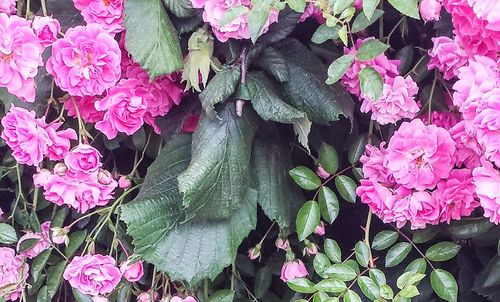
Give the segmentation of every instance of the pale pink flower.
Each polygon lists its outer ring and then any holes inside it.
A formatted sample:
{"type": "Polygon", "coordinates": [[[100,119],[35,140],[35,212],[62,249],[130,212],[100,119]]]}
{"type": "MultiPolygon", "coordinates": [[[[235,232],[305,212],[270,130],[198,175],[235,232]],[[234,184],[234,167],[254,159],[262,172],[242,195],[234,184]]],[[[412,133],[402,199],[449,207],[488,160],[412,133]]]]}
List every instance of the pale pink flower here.
{"type": "Polygon", "coordinates": [[[299,259],[294,259],[296,260],[285,262],[283,265],[281,271],[281,275],[280,277],[283,282],[286,282],[293,279],[306,277],[308,274],[307,270],[303,262],[299,259]]]}
{"type": "Polygon", "coordinates": [[[142,261],[138,261],[132,262],[129,260],[127,260],[120,265],[120,271],[125,279],[130,282],[136,282],[140,280],[144,274],[143,265],[142,261]]]}
{"type": "Polygon", "coordinates": [[[439,36],[431,39],[433,43],[433,47],[428,53],[430,57],[430,60],[428,64],[428,68],[430,69],[436,68],[443,73],[443,78],[447,80],[451,79],[456,76],[457,76],[459,68],[467,64],[468,57],[464,50],[460,46],[457,42],[445,36],[439,36]]]}
{"type": "Polygon", "coordinates": [[[395,132],[390,141],[388,146],[384,164],[393,175],[396,182],[410,189],[414,188],[418,190],[434,188],[438,181],[442,179],[447,178],[455,163],[454,158],[456,149],[454,142],[447,131],[434,125],[425,126],[420,119],[416,119],[410,122],[406,122],[402,124],[398,131],[395,132]]]}
{"type": "Polygon", "coordinates": [[[26,281],[29,275],[29,266],[21,257],[16,255],[13,249],[6,247],[0,247],[0,272],[2,272],[0,275],[0,296],[6,298],[7,301],[17,301],[21,296],[23,291],[26,286],[26,281]],[[13,285],[13,288],[9,287],[13,285]]]}
{"type": "Polygon", "coordinates": [[[484,211],[484,216],[489,218],[492,223],[500,224],[500,172],[488,161],[484,160],[482,166],[478,167],[473,170],[473,180],[475,187],[477,196],[479,197],[480,203],[484,211]]]}
{"type": "Polygon", "coordinates": [[[428,21],[438,21],[440,18],[440,12],[442,8],[442,5],[440,0],[421,0],[419,8],[420,14],[423,20],[427,22],[428,21]]]}
{"type": "Polygon", "coordinates": [[[186,297],[183,299],[182,298],[178,296],[174,296],[174,298],[173,296],[169,302],[197,302],[197,300],[193,297],[190,296],[186,297]]]}
{"type": "Polygon", "coordinates": [[[86,255],[82,257],[75,256],[66,268],[63,274],[64,279],[68,281],[72,287],[84,294],[94,296],[107,294],[112,292],[116,287],[120,281],[122,276],[119,269],[116,266],[116,262],[112,257],[100,255],[86,255]]]}
{"type": "Polygon", "coordinates": [[[353,6],[357,9],[362,9],[363,7],[363,0],[355,0],[353,6]]]}
{"type": "Polygon", "coordinates": [[[17,244],[17,249],[21,256],[26,257],[29,259],[33,259],[34,258],[44,251],[50,248],[51,244],[50,237],[50,230],[51,220],[43,223],[40,227],[41,228],[40,232],[28,232],[20,238],[17,244]],[[22,252],[20,249],[23,242],[31,239],[37,240],[35,244],[22,252]]]}
{"type": "Polygon", "coordinates": [[[409,207],[408,209],[410,217],[411,229],[419,229],[424,228],[428,224],[435,225],[439,223],[440,215],[442,210],[440,204],[434,200],[432,195],[426,191],[416,191],[411,194],[408,198],[408,203],[409,207]]]}
{"type": "Polygon", "coordinates": [[[360,161],[363,164],[362,169],[364,177],[375,181],[380,182],[388,186],[395,184],[394,179],[389,170],[384,165],[384,159],[387,152],[385,148],[385,142],[381,142],[379,148],[372,145],[366,145],[364,154],[361,156],[360,161]]]}
{"type": "Polygon", "coordinates": [[[393,123],[393,124],[402,119],[409,118],[413,118],[419,110],[419,108],[415,100],[415,96],[418,92],[418,87],[414,81],[409,75],[405,79],[401,76],[397,76],[394,78],[387,78],[385,82],[382,95],[379,99],[374,101],[364,97],[361,107],[361,112],[372,112],[371,118],[382,125],[393,123]]]}
{"type": "MultiPolygon", "coordinates": [[[[457,115],[453,112],[437,111],[433,111],[431,114],[431,123],[437,126],[448,130],[458,123],[458,119],[457,115]]],[[[420,118],[423,122],[425,124],[429,124],[428,117],[428,112],[423,112],[420,118]]]]}
{"type": "Polygon", "coordinates": [[[62,89],[74,96],[98,95],[102,95],[105,90],[114,86],[119,79],[121,74],[120,63],[121,54],[118,44],[109,33],[105,32],[99,25],[90,24],[86,26],[79,26],[69,29],[65,34],[64,38],[57,40],[52,47],[52,55],[48,60],[46,66],[48,72],[54,76],[55,83],[62,89]]]}
{"type": "MultiPolygon", "coordinates": [[[[251,0],[191,0],[194,8],[203,8],[203,19],[212,26],[212,30],[219,41],[224,42],[231,38],[236,39],[250,39],[250,30],[248,24],[248,18],[246,13],[238,17],[229,23],[221,26],[221,21],[226,12],[231,8],[235,6],[244,6],[250,9],[252,8],[251,0]]],[[[270,24],[278,21],[278,10],[272,9],[267,21],[265,24],[261,34],[267,32],[270,24]]]]}
{"type": "Polygon", "coordinates": [[[95,123],[101,120],[104,116],[104,112],[95,109],[95,102],[101,98],[94,96],[85,96],[83,97],[69,97],[65,102],[65,109],[68,110],[68,115],[77,118],[77,108],[80,116],[84,122],[89,123],[95,123]]]}
{"type": "Polygon", "coordinates": [[[306,255],[306,254],[310,256],[312,255],[316,255],[318,252],[318,247],[315,243],[311,242],[309,242],[306,246],[303,251],[303,254],[306,255]]]}
{"type": "Polygon", "coordinates": [[[150,291],[140,293],[137,298],[137,302],[153,302],[158,300],[159,299],[159,295],[158,292],[149,290],[150,291]]]}
{"type": "Polygon", "coordinates": [[[64,162],[70,173],[77,175],[88,175],[98,171],[102,165],[100,161],[101,155],[99,151],[95,148],[90,145],[86,144],[80,144],[65,155],[64,162]]]}
{"type": "Polygon", "coordinates": [[[147,109],[147,99],[152,98],[151,94],[143,87],[137,79],[124,79],[119,82],[117,86],[111,88],[105,98],[96,102],[95,106],[97,110],[106,112],[102,120],[96,123],[95,127],[107,136],[108,140],[116,137],[119,132],[131,135],[141,128],[144,123],[144,119],[147,109]]]}
{"type": "Polygon", "coordinates": [[[289,242],[287,238],[278,237],[275,242],[276,247],[279,249],[284,250],[286,251],[289,247],[290,246],[289,242]]]}
{"type": "Polygon", "coordinates": [[[41,44],[45,47],[52,45],[57,39],[57,35],[62,30],[60,24],[58,20],[51,17],[42,17],[36,16],[33,21],[32,26],[33,30],[38,38],[41,44]]]}
{"type": "Polygon", "coordinates": [[[17,10],[16,7],[16,0],[1,0],[0,3],[0,13],[5,13],[9,15],[14,14],[15,14],[17,10]]]}
{"type": "Polygon", "coordinates": [[[319,225],[315,228],[314,233],[319,236],[321,236],[325,235],[325,225],[323,221],[320,221],[319,225]]]}
{"type": "Polygon", "coordinates": [[[107,31],[114,34],[121,32],[124,28],[123,24],[124,8],[124,4],[125,0],[73,0],[75,7],[82,12],[81,13],[85,21],[89,24],[97,24],[107,31]]]}
{"type": "Polygon", "coordinates": [[[68,234],[69,232],[69,228],[67,227],[62,228],[58,227],[53,227],[55,228],[51,228],[51,238],[53,243],[58,244],[63,244],[63,243],[67,246],[69,243],[69,238],[68,234]]]}
{"type": "Polygon", "coordinates": [[[110,300],[107,297],[103,296],[93,296],[92,299],[93,302],[107,302],[110,300]]]}
{"type": "Polygon", "coordinates": [[[455,143],[457,150],[455,156],[456,160],[456,164],[459,168],[463,164],[467,169],[472,169],[480,165],[480,158],[484,151],[477,141],[477,134],[476,136],[477,129],[476,125],[474,125],[472,121],[468,121],[462,120],[454,126],[449,130],[451,136],[455,143]]]}
{"type": "Polygon", "coordinates": [[[320,164],[318,164],[316,172],[317,175],[323,179],[326,179],[331,176],[330,175],[320,164]]]}
{"type": "Polygon", "coordinates": [[[324,17],[321,9],[313,3],[308,3],[303,14],[299,17],[299,22],[303,22],[310,17],[314,18],[318,23],[322,24],[326,21],[324,17]]]}
{"type": "Polygon", "coordinates": [[[485,151],[485,155],[487,159],[496,164],[497,167],[500,167],[500,88],[495,88],[484,95],[481,102],[481,107],[477,115],[474,119],[474,123],[477,127],[477,141],[482,146],[485,151]]]}
{"type": "Polygon", "coordinates": [[[129,189],[131,187],[132,183],[132,181],[127,177],[123,175],[119,177],[118,182],[118,186],[123,189],[129,189]]]}
{"type": "Polygon", "coordinates": [[[478,18],[482,20],[486,20],[487,22],[486,28],[492,30],[496,31],[500,31],[500,2],[497,0],[468,0],[469,5],[471,6],[475,14],[478,18]]]}
{"type": "Polygon", "coordinates": [[[44,48],[31,28],[31,22],[19,17],[15,15],[10,16],[0,12],[0,87],[6,87],[9,92],[15,95],[24,101],[31,102],[35,102],[35,86],[34,79],[38,72],[38,67],[43,65],[41,54],[44,48]]]}

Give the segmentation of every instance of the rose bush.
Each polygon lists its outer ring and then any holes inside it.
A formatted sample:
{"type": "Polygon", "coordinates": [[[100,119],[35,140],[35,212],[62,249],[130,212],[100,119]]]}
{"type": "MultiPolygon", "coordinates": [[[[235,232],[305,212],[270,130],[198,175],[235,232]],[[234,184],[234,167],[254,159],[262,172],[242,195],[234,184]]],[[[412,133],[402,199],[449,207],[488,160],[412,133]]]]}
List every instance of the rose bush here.
{"type": "Polygon", "coordinates": [[[0,0],[0,301],[169,302],[294,301],[298,302],[423,301],[499,301],[500,281],[500,3],[494,0],[113,0],[0,0]]]}

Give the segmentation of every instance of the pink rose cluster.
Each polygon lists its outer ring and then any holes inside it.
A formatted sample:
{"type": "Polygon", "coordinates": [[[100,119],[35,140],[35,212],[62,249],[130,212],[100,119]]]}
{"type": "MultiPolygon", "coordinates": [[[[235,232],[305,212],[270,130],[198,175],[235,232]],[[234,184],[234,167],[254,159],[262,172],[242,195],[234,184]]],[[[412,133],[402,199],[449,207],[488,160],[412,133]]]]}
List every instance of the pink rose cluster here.
{"type": "MultiPolygon", "coordinates": [[[[221,25],[221,21],[228,10],[236,6],[244,6],[250,10],[252,6],[251,0],[191,0],[193,7],[198,8],[203,8],[203,17],[204,21],[210,24],[213,32],[219,41],[224,42],[231,38],[236,39],[250,39],[250,31],[247,13],[242,14],[227,24],[221,25]]],[[[262,34],[266,32],[271,24],[277,22],[279,13],[277,10],[272,9],[261,33],[262,34]]]]}
{"type": "Polygon", "coordinates": [[[4,0],[0,1],[0,13],[5,13],[10,15],[11,14],[15,14],[17,10],[16,7],[16,0],[4,0]]]}
{"type": "Polygon", "coordinates": [[[26,281],[28,277],[29,267],[21,255],[16,255],[15,250],[7,247],[0,247],[0,297],[6,298],[7,301],[13,301],[18,300],[21,296],[23,291],[26,286],[26,281]]]}
{"type": "Polygon", "coordinates": [[[35,166],[39,165],[46,156],[51,160],[62,160],[70,148],[70,141],[77,138],[76,132],[73,129],[59,130],[62,124],[61,122],[53,122],[49,124],[45,123],[45,118],[35,118],[35,112],[18,107],[12,106],[10,110],[1,121],[1,123],[4,129],[0,136],[13,151],[12,155],[18,163],[35,166]]]}
{"type": "Polygon", "coordinates": [[[21,256],[28,258],[28,259],[32,259],[36,257],[41,253],[51,247],[50,231],[51,221],[47,221],[40,225],[40,232],[28,232],[20,238],[17,244],[17,249],[21,256]],[[23,243],[27,240],[32,240],[36,240],[36,242],[33,246],[21,251],[21,247],[23,243]]]}
{"type": "Polygon", "coordinates": [[[124,8],[124,4],[125,0],[73,0],[75,6],[81,13],[87,24],[94,24],[98,25],[107,32],[114,34],[121,32],[124,28],[123,24],[124,8]]]}
{"type": "Polygon", "coordinates": [[[355,55],[355,60],[343,76],[341,80],[342,85],[352,94],[356,95],[362,102],[361,112],[372,112],[372,119],[383,125],[393,123],[405,118],[414,118],[419,109],[415,100],[415,96],[418,92],[417,85],[410,76],[405,77],[399,76],[399,60],[389,60],[385,54],[381,54],[375,58],[370,60],[361,60],[356,57],[358,50],[362,44],[374,38],[368,38],[366,39],[358,39],[353,47],[344,49],[344,54],[355,55]],[[372,100],[361,92],[360,85],[359,74],[364,67],[370,67],[376,70],[381,76],[384,82],[382,96],[377,100],[372,100]]]}

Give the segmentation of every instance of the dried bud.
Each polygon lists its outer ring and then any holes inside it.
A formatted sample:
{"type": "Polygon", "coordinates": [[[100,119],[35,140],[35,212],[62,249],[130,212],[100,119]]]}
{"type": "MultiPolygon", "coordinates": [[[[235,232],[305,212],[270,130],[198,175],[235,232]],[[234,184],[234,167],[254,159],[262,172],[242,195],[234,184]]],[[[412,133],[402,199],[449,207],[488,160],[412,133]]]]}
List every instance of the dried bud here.
{"type": "Polygon", "coordinates": [[[97,176],[99,183],[100,183],[104,185],[108,185],[112,183],[113,182],[113,178],[110,172],[106,170],[102,169],[100,169],[97,176]]]}

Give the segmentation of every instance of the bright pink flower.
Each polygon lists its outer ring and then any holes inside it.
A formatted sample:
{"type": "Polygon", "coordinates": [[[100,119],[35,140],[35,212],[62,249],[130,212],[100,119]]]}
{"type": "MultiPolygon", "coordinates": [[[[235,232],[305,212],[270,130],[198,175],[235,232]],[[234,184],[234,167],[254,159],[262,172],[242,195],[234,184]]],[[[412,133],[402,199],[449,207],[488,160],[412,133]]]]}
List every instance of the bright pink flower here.
{"type": "Polygon", "coordinates": [[[114,34],[121,32],[124,28],[123,24],[124,8],[124,4],[125,0],[73,0],[75,7],[82,12],[81,13],[85,21],[89,24],[97,24],[107,31],[114,34]]]}
{"type": "MultiPolygon", "coordinates": [[[[212,26],[212,30],[219,41],[226,42],[229,38],[238,39],[250,39],[250,32],[248,24],[247,12],[224,26],[220,26],[221,21],[226,12],[231,8],[237,6],[244,6],[250,9],[252,8],[251,0],[191,0],[194,8],[204,8],[203,17],[204,21],[208,23],[212,26]]],[[[270,24],[278,21],[278,11],[273,9],[270,14],[266,23],[265,24],[261,34],[267,32],[270,24]]]]}
{"type": "Polygon", "coordinates": [[[21,256],[26,257],[29,259],[32,259],[36,257],[41,253],[51,247],[50,234],[50,226],[51,222],[47,221],[40,226],[41,230],[40,232],[28,232],[20,238],[17,244],[17,249],[21,256]],[[35,244],[31,247],[23,251],[19,251],[23,242],[32,239],[37,240],[35,244]]]}
{"type": "Polygon", "coordinates": [[[9,15],[14,14],[15,14],[17,10],[16,7],[16,0],[1,0],[0,3],[0,13],[5,13],[9,15]]]}
{"type": "Polygon", "coordinates": [[[477,141],[482,146],[485,151],[485,155],[487,159],[496,164],[497,167],[500,167],[500,88],[495,88],[484,95],[481,102],[481,107],[477,115],[474,119],[474,123],[477,127],[477,141]]]}
{"type": "Polygon", "coordinates": [[[394,78],[387,78],[384,84],[384,87],[382,95],[379,99],[375,101],[365,98],[363,100],[361,107],[361,112],[372,112],[372,119],[383,125],[394,123],[405,118],[414,118],[419,109],[415,100],[415,96],[418,92],[418,87],[410,76],[404,78],[401,76],[397,76],[394,78]]]}
{"type": "Polygon", "coordinates": [[[74,129],[69,128],[64,130],[57,131],[62,124],[61,122],[53,123],[46,126],[45,129],[52,143],[49,146],[47,156],[50,160],[59,160],[63,159],[68,152],[70,148],[70,140],[77,140],[77,135],[74,129]]]}
{"type": "Polygon", "coordinates": [[[372,145],[366,145],[364,154],[361,156],[360,161],[363,165],[362,169],[364,177],[375,181],[380,182],[388,186],[392,186],[395,182],[393,177],[389,171],[384,165],[384,159],[387,152],[385,148],[385,142],[382,142],[379,149],[372,145]]]}
{"type": "Polygon", "coordinates": [[[34,79],[38,72],[38,67],[43,65],[42,57],[43,47],[31,27],[31,22],[19,17],[15,15],[10,16],[0,12],[0,87],[6,87],[9,92],[15,95],[24,101],[31,102],[35,102],[35,86],[34,79]]]}
{"type": "Polygon", "coordinates": [[[315,228],[314,233],[319,236],[321,236],[325,235],[325,225],[323,221],[320,221],[319,225],[315,228]]]}
{"type": "Polygon", "coordinates": [[[289,242],[287,238],[278,237],[275,242],[276,247],[279,249],[284,250],[286,251],[289,247],[290,246],[289,242]]]}
{"type": "Polygon", "coordinates": [[[33,21],[32,26],[33,30],[38,38],[41,44],[45,47],[52,45],[57,39],[57,35],[62,30],[60,24],[58,20],[51,17],[40,17],[36,16],[33,21]]]}
{"type": "Polygon", "coordinates": [[[118,182],[118,186],[123,189],[129,189],[131,187],[132,183],[132,181],[127,177],[123,175],[119,177],[118,182]]]}
{"type": "Polygon", "coordinates": [[[158,300],[159,299],[159,295],[158,292],[154,291],[156,292],[151,293],[151,290],[150,290],[146,292],[143,292],[137,296],[137,302],[153,302],[158,300]]]}
{"type": "Polygon", "coordinates": [[[408,208],[410,217],[411,227],[413,229],[419,229],[424,228],[428,224],[435,225],[439,223],[440,215],[442,210],[440,204],[434,200],[432,195],[426,191],[416,191],[406,198],[408,198],[408,208]]]}
{"type": "Polygon", "coordinates": [[[492,223],[500,224],[500,172],[488,161],[484,160],[482,166],[478,167],[473,170],[473,181],[476,189],[476,193],[479,198],[481,206],[484,210],[484,216],[489,218],[492,223]]]}
{"type": "Polygon", "coordinates": [[[363,7],[363,0],[355,0],[353,6],[357,9],[362,9],[363,7]]]}
{"type": "Polygon", "coordinates": [[[119,269],[116,266],[115,260],[111,256],[95,255],[86,255],[82,257],[75,256],[66,268],[63,274],[64,279],[68,281],[72,287],[80,291],[81,293],[93,296],[108,294],[114,290],[120,281],[122,276],[119,269]]]}
{"type": "Polygon", "coordinates": [[[472,7],[475,14],[478,18],[482,20],[486,20],[487,22],[486,28],[492,30],[496,31],[500,31],[500,3],[496,0],[468,0],[469,5],[472,7]]]}
{"type": "Polygon", "coordinates": [[[97,172],[102,165],[100,161],[101,155],[99,151],[95,148],[90,145],[86,144],[80,144],[65,155],[64,162],[69,170],[69,172],[75,175],[88,175],[97,172]]]}
{"type": "Polygon", "coordinates": [[[316,174],[323,179],[326,179],[331,176],[330,175],[319,163],[316,170],[316,174]]]}
{"type": "Polygon", "coordinates": [[[111,88],[105,98],[96,102],[95,106],[97,110],[106,112],[102,121],[97,122],[95,127],[107,136],[108,139],[114,139],[120,131],[128,135],[134,134],[144,123],[144,119],[147,109],[147,99],[152,98],[151,94],[143,87],[137,79],[126,79],[120,81],[117,86],[111,88]]]}
{"type": "Polygon", "coordinates": [[[440,18],[440,12],[442,8],[442,5],[440,0],[422,0],[420,3],[419,10],[423,20],[427,22],[428,21],[438,21],[440,18]]]}
{"type": "Polygon", "coordinates": [[[369,206],[373,213],[380,217],[382,219],[387,211],[392,207],[393,203],[394,195],[391,189],[375,181],[366,179],[361,179],[360,184],[356,190],[356,194],[360,197],[361,201],[369,206]]]}
{"type": "Polygon", "coordinates": [[[466,65],[468,56],[465,52],[459,45],[456,41],[454,41],[448,37],[444,36],[440,36],[431,39],[433,43],[433,47],[428,53],[431,59],[428,64],[428,68],[431,69],[436,68],[443,73],[443,78],[447,80],[451,79],[458,75],[458,69],[463,66],[466,65]]]}
{"type": "Polygon", "coordinates": [[[299,259],[294,259],[296,260],[286,262],[283,264],[280,277],[283,282],[286,282],[293,279],[306,277],[308,274],[307,270],[303,262],[299,259]]]}
{"type": "Polygon", "coordinates": [[[137,261],[132,263],[129,259],[120,265],[120,271],[125,279],[130,282],[136,282],[140,280],[144,274],[142,261],[137,261]]]}
{"type": "Polygon", "coordinates": [[[99,97],[93,96],[86,96],[82,97],[69,97],[65,102],[65,107],[68,111],[68,115],[77,118],[77,111],[75,107],[75,103],[80,115],[84,122],[89,123],[95,123],[103,119],[104,113],[95,109],[95,102],[99,100],[99,97]]]}
{"type": "Polygon", "coordinates": [[[459,168],[463,164],[467,169],[472,169],[480,165],[480,158],[483,153],[482,148],[477,141],[477,135],[476,137],[477,127],[471,121],[467,121],[463,120],[458,123],[449,130],[450,134],[456,145],[457,152],[455,156],[456,158],[456,164],[459,168]]]}
{"type": "Polygon", "coordinates": [[[324,17],[323,18],[322,10],[313,3],[308,3],[306,7],[304,12],[299,19],[299,22],[303,22],[310,17],[314,18],[318,23],[322,24],[326,21],[324,17]]]}
{"type": "Polygon", "coordinates": [[[107,297],[103,296],[93,296],[92,299],[93,302],[107,302],[110,300],[107,297]]]}
{"type": "Polygon", "coordinates": [[[106,90],[114,86],[119,79],[121,74],[120,63],[121,54],[118,44],[109,33],[105,32],[100,26],[94,24],[90,24],[86,26],[79,26],[69,29],[65,34],[64,38],[57,40],[52,47],[52,55],[48,60],[46,66],[48,72],[54,76],[55,83],[62,89],[68,92],[73,96],[100,95],[106,90]]]}
{"type": "MultiPolygon", "coordinates": [[[[458,119],[457,115],[453,112],[433,111],[431,114],[431,123],[437,126],[448,130],[458,123],[458,119]]],[[[428,118],[428,114],[427,112],[423,112],[423,113],[420,117],[424,124],[429,124],[428,118]]]]}
{"type": "Polygon", "coordinates": [[[2,272],[0,275],[0,297],[6,297],[6,301],[14,301],[20,298],[24,289],[26,286],[26,279],[28,278],[29,266],[20,256],[16,256],[15,252],[13,249],[5,247],[0,247],[0,272],[2,272]],[[10,288],[11,285],[15,288],[10,288]]]}
{"type": "Polygon", "coordinates": [[[390,141],[388,146],[384,164],[392,173],[396,182],[410,189],[414,188],[418,190],[429,189],[434,188],[438,181],[442,179],[447,178],[454,165],[454,158],[456,149],[453,141],[447,131],[434,125],[425,126],[420,119],[416,119],[410,122],[406,122],[402,124],[398,131],[395,132],[390,141]]]}
{"type": "Polygon", "coordinates": [[[193,297],[189,296],[183,299],[182,298],[178,296],[174,296],[174,298],[173,296],[169,302],[197,302],[197,300],[193,297]]]}
{"type": "MultiPolygon", "coordinates": [[[[389,60],[385,54],[381,54],[374,59],[366,61],[362,61],[355,59],[353,63],[344,75],[341,80],[342,85],[351,93],[359,97],[361,94],[359,78],[358,76],[361,70],[366,67],[372,67],[381,75],[384,81],[388,78],[393,78],[399,75],[399,60],[389,60]]],[[[371,37],[370,38],[357,40],[354,47],[350,48],[344,48],[344,54],[349,54],[355,56],[357,55],[357,51],[362,44],[366,41],[375,38],[371,37]]]]}

